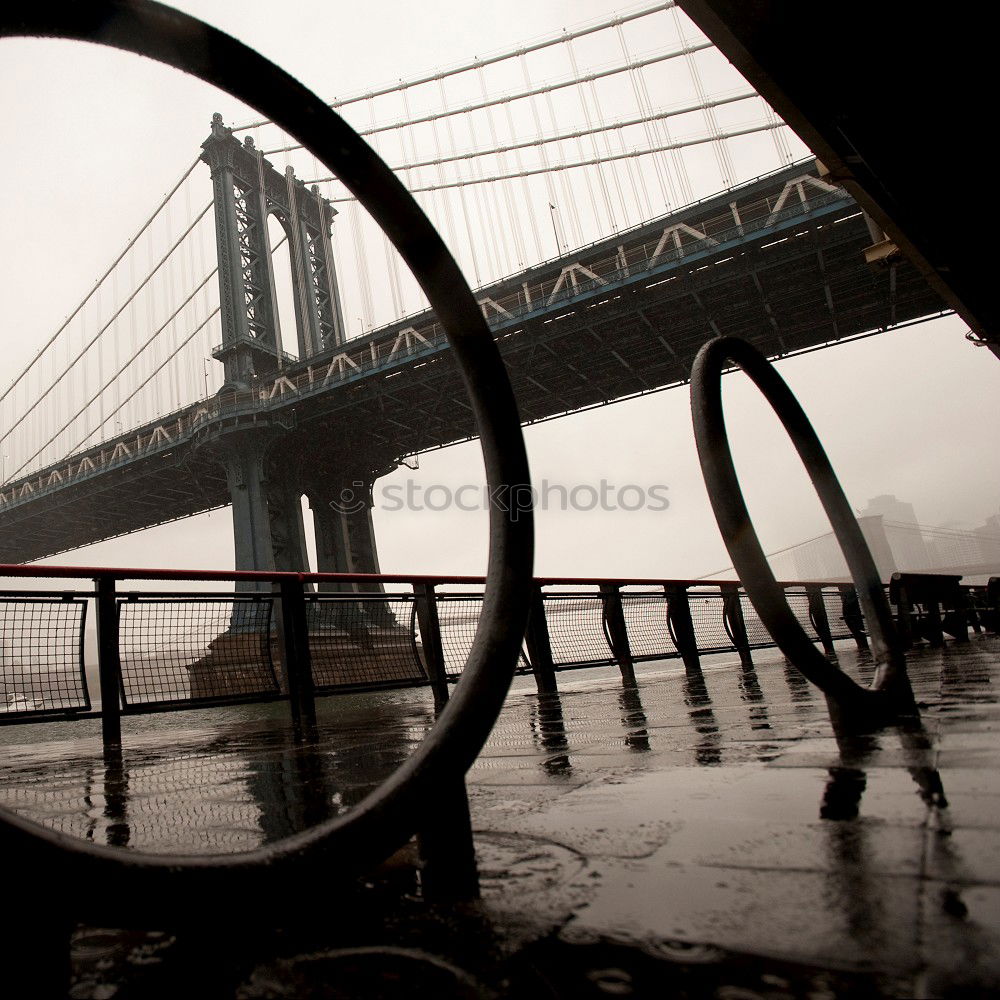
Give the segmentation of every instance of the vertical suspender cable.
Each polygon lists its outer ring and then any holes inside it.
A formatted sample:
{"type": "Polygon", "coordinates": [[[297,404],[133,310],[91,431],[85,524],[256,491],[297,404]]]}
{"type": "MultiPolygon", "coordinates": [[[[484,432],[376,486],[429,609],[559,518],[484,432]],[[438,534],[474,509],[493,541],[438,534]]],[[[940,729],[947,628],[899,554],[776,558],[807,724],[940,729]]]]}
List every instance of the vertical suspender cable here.
{"type": "MultiPolygon", "coordinates": [[[[704,107],[703,114],[710,135],[716,136],[716,141],[712,143],[725,187],[731,188],[735,181],[735,173],[731,157],[724,141],[720,137],[720,131],[714,109],[707,106],[709,102],[701,78],[695,53],[689,52],[684,56],[697,97],[704,107]]],[[[687,48],[683,19],[679,15],[675,7],[671,11],[682,48],[687,48]]]]}
{"type": "MultiPolygon", "coordinates": [[[[577,201],[567,170],[559,170],[558,175],[558,182],[563,193],[563,204],[568,206],[568,211],[572,232],[572,240],[573,246],[580,246],[584,242],[580,228],[577,201]]],[[[553,132],[558,132],[558,126],[551,92],[546,92],[545,97],[553,132]]],[[[562,163],[566,162],[565,157],[560,150],[562,163]]],[[[582,168],[584,177],[586,180],[586,168],[582,168]]]]}
{"type": "MultiPolygon", "coordinates": [[[[468,248],[466,258],[471,263],[475,279],[474,287],[479,288],[482,283],[475,252],[475,245],[466,202],[464,188],[458,188],[459,203],[465,226],[465,230],[468,248]]],[[[445,121],[449,145],[449,155],[454,155],[457,151],[451,117],[447,117],[445,121]]]]}
{"type": "MultiPolygon", "coordinates": [[[[518,245],[517,227],[514,223],[512,207],[507,182],[500,181],[494,190],[500,191],[495,197],[497,204],[497,226],[500,245],[503,251],[502,274],[510,274],[514,269],[506,233],[509,227],[514,243],[518,245]],[[501,221],[500,203],[503,199],[504,214],[507,220],[506,224],[501,221]]],[[[494,149],[500,146],[492,109],[488,107],[485,111],[489,133],[494,149]]],[[[483,69],[480,66],[477,73],[482,95],[485,99],[488,95],[483,69]]],[[[500,153],[495,157],[501,173],[507,173],[506,154],[500,153]]],[[[514,252],[519,258],[523,256],[518,247],[514,252]]]]}
{"type": "MultiPolygon", "coordinates": [[[[449,245],[453,249],[456,256],[460,259],[459,250],[459,241],[453,216],[451,198],[447,191],[441,191],[434,194],[439,198],[444,217],[446,231],[448,235],[449,245]]],[[[431,122],[431,128],[436,158],[441,160],[441,143],[437,121],[431,122]]],[[[446,108],[447,102],[443,82],[439,80],[438,84],[441,106],[446,108]]],[[[439,163],[435,166],[439,183],[445,183],[445,169],[443,164],[439,163]]]]}
{"type": "MultiPolygon", "coordinates": [[[[496,220],[490,210],[489,201],[489,189],[492,185],[476,184],[473,189],[476,211],[479,221],[478,229],[481,239],[479,245],[486,260],[486,279],[477,284],[483,284],[500,275],[501,270],[496,235],[496,220]]],[[[468,131],[471,150],[476,148],[476,130],[473,116],[470,112],[465,118],[468,131]]],[[[481,158],[475,157],[470,164],[473,175],[481,179],[485,176],[482,169],[481,158]]]]}
{"type": "MultiPolygon", "coordinates": [[[[612,209],[610,196],[602,168],[598,164],[595,173],[602,194],[606,221],[602,222],[595,204],[594,208],[595,222],[599,231],[604,229],[605,225],[614,232],[617,228],[612,209]]],[[[583,85],[579,85],[578,92],[585,122],[588,128],[593,128],[593,118],[583,85]]],[[[572,39],[567,39],[566,47],[574,77],[580,77],[578,64],[572,39]]],[[[595,81],[590,81],[591,96],[594,100],[594,111],[598,122],[603,126],[604,120],[596,96],[595,81]]],[[[595,159],[600,156],[596,133],[592,133],[589,142],[595,159]]],[[[577,140],[582,160],[587,158],[583,151],[582,141],[577,140]]]]}
{"type": "MultiPolygon", "coordinates": [[[[555,211],[555,204],[557,200],[550,171],[550,166],[544,145],[539,145],[538,150],[542,165],[546,171],[544,178],[550,209],[555,211]]],[[[534,97],[527,97],[537,135],[540,139],[543,133],[540,118],[534,97]]],[[[525,56],[521,54],[520,59],[523,74],[527,90],[533,89],[525,56]]],[[[561,256],[562,249],[557,244],[555,256],[561,256]]],[[[543,254],[543,259],[548,256],[543,254]]],[[[559,242],[557,237],[555,242],[559,242]]]]}
{"type": "MultiPolygon", "coordinates": [[[[590,167],[581,168],[590,204],[592,219],[592,227],[581,227],[581,231],[589,234],[591,232],[598,233],[602,231],[596,197],[593,186],[593,172],[590,167]]],[[[586,96],[581,84],[575,88],[579,100],[584,122],[589,126],[591,122],[589,111],[586,104],[586,96]]],[[[566,50],[573,76],[578,77],[579,73],[571,42],[566,42],[566,50]]],[[[579,154],[577,159],[586,160],[582,136],[575,139],[575,145],[579,154]]],[[[558,121],[554,116],[553,120],[554,128],[558,131],[558,121]]],[[[586,239],[579,239],[577,245],[581,245],[586,239]]]]}
{"type": "MultiPolygon", "coordinates": [[[[678,204],[678,196],[671,176],[671,172],[663,158],[663,153],[653,154],[654,169],[660,186],[661,197],[665,206],[672,206],[678,204]]],[[[653,110],[641,69],[635,69],[628,72],[637,109],[642,117],[652,118],[653,110]]],[[[649,146],[665,145],[671,142],[669,129],[664,120],[656,123],[648,120],[642,126],[649,146]],[[662,130],[664,141],[659,143],[656,133],[658,124],[662,130]]],[[[620,47],[626,63],[631,63],[631,58],[622,25],[617,25],[617,34],[620,47]]],[[[678,156],[676,151],[673,156],[676,160],[678,156]]]]}
{"type": "MultiPolygon", "coordinates": [[[[526,177],[521,176],[520,181],[522,196],[522,209],[521,218],[527,217],[530,227],[535,248],[534,261],[541,261],[545,257],[535,213],[532,209],[533,200],[531,196],[531,189],[526,177]]],[[[504,104],[510,134],[512,138],[518,135],[520,131],[514,124],[510,101],[504,104]]],[[[523,172],[524,168],[521,152],[518,148],[515,152],[515,161],[518,173],[523,172]]],[[[528,263],[527,258],[521,263],[528,263]]]]}

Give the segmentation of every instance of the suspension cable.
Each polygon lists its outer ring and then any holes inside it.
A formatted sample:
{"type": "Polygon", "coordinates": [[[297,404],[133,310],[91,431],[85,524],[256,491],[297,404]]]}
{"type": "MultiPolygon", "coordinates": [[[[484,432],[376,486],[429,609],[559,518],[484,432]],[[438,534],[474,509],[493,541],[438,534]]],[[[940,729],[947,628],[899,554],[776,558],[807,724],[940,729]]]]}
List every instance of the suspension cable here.
{"type": "MultiPolygon", "coordinates": [[[[621,152],[569,163],[555,164],[537,168],[528,168],[517,172],[457,180],[439,184],[411,188],[411,193],[417,193],[489,183],[579,168],[615,160],[633,159],[638,157],[749,135],[788,127],[783,121],[765,123],[720,133],[716,135],[701,136],[648,148],[621,152]]],[[[307,184],[329,183],[338,180],[334,175],[303,182],[307,184]]],[[[346,196],[329,199],[334,204],[353,202],[355,199],[346,196]]]]}
{"type": "MultiPolygon", "coordinates": [[[[198,335],[201,331],[220,311],[221,307],[216,306],[205,318],[200,324],[196,326],[180,345],[141,383],[135,389],[122,403],[123,408],[151,381],[156,377],[171,360],[198,335]]],[[[84,444],[88,438],[92,437],[101,428],[96,428],[71,448],[71,453],[84,444]]],[[[118,411],[116,410],[106,417],[105,423],[113,417],[118,411]]]]}
{"type": "MultiPolygon", "coordinates": [[[[124,364],[120,366],[110,378],[42,445],[13,472],[12,477],[17,475],[21,472],[81,416],[148,348],[152,347],[158,336],[168,327],[218,271],[217,267],[206,276],[192,293],[184,301],[124,364]]],[[[125,403],[119,403],[114,410],[103,419],[101,426],[124,408],[125,403]]],[[[156,371],[161,370],[167,362],[177,354],[175,350],[156,371]]]]}
{"type": "MultiPolygon", "coordinates": [[[[600,23],[561,33],[501,54],[476,59],[472,62],[403,82],[398,82],[354,96],[332,102],[328,106],[334,109],[384,96],[467,72],[477,68],[491,65],[591,34],[630,22],[675,6],[675,0],[667,0],[654,6],[631,13],[620,15],[600,23]]],[[[272,124],[270,120],[265,119],[233,128],[233,132],[244,131],[272,124]]]]}
{"type": "MultiPolygon", "coordinates": [[[[638,69],[712,48],[712,42],[705,41],[654,56],[590,73],[578,78],[563,80],[526,90],[411,119],[396,121],[360,130],[358,134],[364,137],[383,132],[397,130],[437,120],[446,117],[466,114],[511,102],[543,95],[551,92],[638,69]]],[[[263,155],[273,155],[295,151],[303,148],[299,143],[265,150],[263,155]]]]}
{"type": "Polygon", "coordinates": [[[33,359],[0,396],[0,403],[4,402],[8,395],[72,321],[95,293],[100,286],[128,253],[153,222],[159,213],[193,171],[200,161],[200,157],[193,162],[127,244],[119,255],[96,282],[91,290],[37,353],[33,359]]]}
{"type": "Polygon", "coordinates": [[[178,247],[213,206],[210,202],[157,263],[121,306],[76,355],[73,360],[34,400],[28,408],[0,437],[0,444],[7,440],[13,432],[61,382],[102,336],[115,321],[121,313],[149,283],[178,247]]]}

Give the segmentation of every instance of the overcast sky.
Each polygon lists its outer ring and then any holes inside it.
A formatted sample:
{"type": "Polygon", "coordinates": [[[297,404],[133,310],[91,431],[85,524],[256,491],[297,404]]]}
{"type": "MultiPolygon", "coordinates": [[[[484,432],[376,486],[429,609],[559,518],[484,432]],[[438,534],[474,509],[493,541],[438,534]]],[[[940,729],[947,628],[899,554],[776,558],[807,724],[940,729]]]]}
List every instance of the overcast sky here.
{"type": "MultiPolygon", "coordinates": [[[[0,80],[7,228],[0,254],[5,286],[5,349],[0,361],[0,381],[5,386],[67,314],[196,153],[215,110],[234,123],[253,117],[233,100],[170,70],[125,55],[61,42],[0,42],[0,80]]],[[[921,523],[975,526],[1000,510],[1000,469],[995,440],[1000,361],[964,341],[965,326],[954,316],[781,362],[780,369],[811,416],[855,506],[886,492],[913,503],[921,523]]],[[[667,510],[540,511],[536,570],[543,575],[696,576],[729,565],[698,473],[685,389],[675,389],[526,429],[534,479],[564,486],[631,485],[670,498],[667,510]]],[[[376,1],[366,5],[291,2],[282,4],[218,1],[177,4],[243,39],[328,99],[500,50],[621,9],[605,1],[508,0],[505,4],[376,1]]],[[[375,519],[383,571],[479,573],[485,567],[486,515],[481,511],[406,512],[386,509],[385,486],[456,487],[483,479],[476,443],[421,456],[419,471],[401,469],[378,485],[375,519]]],[[[767,550],[781,548],[826,530],[821,510],[777,424],[739,377],[726,389],[734,444],[750,503],[767,550]]],[[[56,563],[227,568],[232,566],[231,518],[227,509],[58,557],[56,563]]]]}

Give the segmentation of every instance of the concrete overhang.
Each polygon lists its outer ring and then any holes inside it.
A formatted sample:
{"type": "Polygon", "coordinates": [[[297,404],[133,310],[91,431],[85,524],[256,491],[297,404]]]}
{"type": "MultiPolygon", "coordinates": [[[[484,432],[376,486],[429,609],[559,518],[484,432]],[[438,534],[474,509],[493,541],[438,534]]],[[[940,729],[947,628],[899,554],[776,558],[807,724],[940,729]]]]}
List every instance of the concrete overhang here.
{"type": "Polygon", "coordinates": [[[990,165],[982,138],[989,127],[996,58],[994,35],[982,6],[923,7],[907,3],[804,4],[795,0],[678,0],[681,7],[824,163],[835,182],[844,185],[888,236],[993,352],[1000,357],[1000,302],[996,294],[995,264],[996,202],[990,165]]]}

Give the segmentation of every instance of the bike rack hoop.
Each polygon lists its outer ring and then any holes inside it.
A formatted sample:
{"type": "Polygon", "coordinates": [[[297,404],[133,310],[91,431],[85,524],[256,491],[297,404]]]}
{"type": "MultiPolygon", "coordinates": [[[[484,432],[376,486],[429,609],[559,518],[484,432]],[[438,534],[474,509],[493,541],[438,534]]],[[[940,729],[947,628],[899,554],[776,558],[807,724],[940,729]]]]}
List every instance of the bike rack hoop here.
{"type": "MultiPolygon", "coordinates": [[[[517,406],[501,357],[470,288],[437,232],[404,186],[365,142],[328,105],[284,71],[242,43],[195,18],[148,0],[57,1],[37,4],[16,1],[0,10],[0,37],[45,37],[97,43],[152,58],[221,88],[276,123],[338,177],[377,222],[411,269],[445,330],[474,410],[491,496],[530,485],[530,478],[517,406]]],[[[506,696],[528,615],[533,548],[532,512],[521,510],[514,520],[494,506],[490,513],[490,548],[483,614],[463,676],[436,725],[415,753],[381,786],[346,814],[249,853],[223,857],[165,857],[89,844],[37,825],[0,808],[0,841],[56,884],[65,885],[66,875],[93,879],[105,897],[140,904],[152,898],[201,899],[207,886],[227,899],[245,898],[249,881],[260,891],[265,881],[277,894],[287,890],[290,875],[312,877],[320,857],[344,876],[366,870],[393,852],[415,832],[425,805],[440,787],[457,785],[485,742],[506,696]]]]}
{"type": "Polygon", "coordinates": [[[780,649],[811,682],[836,701],[846,703],[894,702],[907,705],[911,700],[904,656],[875,562],[824,449],[805,412],[779,373],[753,345],[737,337],[710,339],[700,350],[692,367],[691,388],[692,419],[700,463],[714,513],[735,568],[751,602],[780,649]],[[845,557],[866,618],[876,662],[876,673],[871,688],[863,688],[835,667],[811,641],[789,607],[784,592],[773,575],[747,509],[733,461],[722,404],[721,375],[734,364],[743,370],[771,405],[793,443],[818,494],[845,557]]]}

